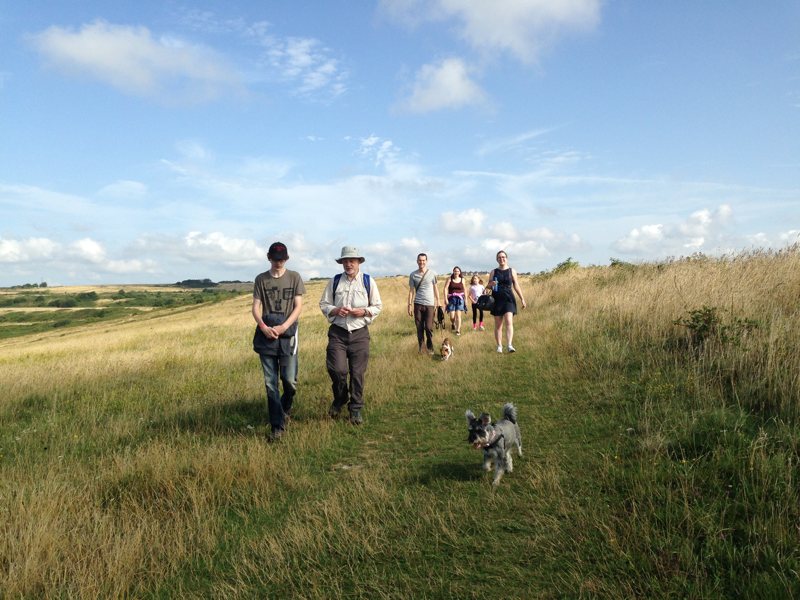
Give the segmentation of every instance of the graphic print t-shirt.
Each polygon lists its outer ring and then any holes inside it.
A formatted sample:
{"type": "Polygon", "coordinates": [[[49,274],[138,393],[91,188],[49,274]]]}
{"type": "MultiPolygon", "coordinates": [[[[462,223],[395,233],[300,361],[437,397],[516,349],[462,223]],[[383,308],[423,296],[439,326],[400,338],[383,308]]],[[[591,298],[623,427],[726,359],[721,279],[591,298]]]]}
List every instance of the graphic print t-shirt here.
{"type": "MultiPolygon", "coordinates": [[[[267,271],[257,276],[254,286],[254,298],[260,299],[262,306],[262,317],[269,325],[278,314],[282,317],[277,321],[283,321],[294,309],[294,296],[305,294],[304,282],[298,272],[286,270],[282,276],[275,278],[267,271]]],[[[254,339],[254,351],[269,354],[278,353],[278,341],[268,340],[257,327],[254,339]]]]}

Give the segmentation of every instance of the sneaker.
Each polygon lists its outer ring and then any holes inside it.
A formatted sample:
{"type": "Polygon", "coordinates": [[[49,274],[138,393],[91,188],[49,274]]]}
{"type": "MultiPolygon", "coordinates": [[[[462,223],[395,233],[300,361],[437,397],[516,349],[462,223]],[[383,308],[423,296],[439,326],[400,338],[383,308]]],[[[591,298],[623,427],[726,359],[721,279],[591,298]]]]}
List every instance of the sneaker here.
{"type": "Polygon", "coordinates": [[[329,417],[333,419],[337,418],[342,408],[333,404],[329,407],[328,413],[329,417]]]}
{"type": "Polygon", "coordinates": [[[268,439],[269,443],[274,443],[279,442],[283,435],[284,431],[279,429],[280,430],[274,430],[269,434],[268,439]]]}
{"type": "Polygon", "coordinates": [[[473,323],[472,325],[472,329],[475,330],[477,329],[477,324],[473,323]]]}
{"type": "Polygon", "coordinates": [[[356,410],[355,411],[351,411],[349,420],[351,424],[356,425],[360,425],[363,423],[363,419],[360,413],[360,411],[356,410]]]}
{"type": "Polygon", "coordinates": [[[479,328],[480,331],[484,331],[485,329],[484,324],[482,323],[480,323],[479,328]]]}
{"type": "Polygon", "coordinates": [[[497,348],[497,353],[501,353],[503,352],[502,345],[498,345],[497,348]]]}
{"type": "Polygon", "coordinates": [[[511,345],[508,345],[508,351],[509,353],[513,353],[515,352],[515,348],[511,345]]]}

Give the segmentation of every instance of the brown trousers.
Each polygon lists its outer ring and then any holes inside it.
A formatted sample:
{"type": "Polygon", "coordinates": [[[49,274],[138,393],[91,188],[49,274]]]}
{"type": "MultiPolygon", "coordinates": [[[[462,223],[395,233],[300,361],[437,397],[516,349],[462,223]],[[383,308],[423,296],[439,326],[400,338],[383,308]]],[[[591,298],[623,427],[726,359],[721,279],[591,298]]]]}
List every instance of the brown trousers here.
{"type": "Polygon", "coordinates": [[[326,354],[326,366],[332,382],[333,405],[340,408],[349,403],[350,412],[363,408],[363,396],[364,378],[368,363],[369,355],[370,336],[367,326],[350,332],[336,325],[331,325],[328,334],[328,344],[326,354]]]}
{"type": "Polygon", "coordinates": [[[414,303],[414,316],[419,347],[422,349],[424,339],[426,339],[426,345],[428,350],[433,350],[432,331],[434,324],[434,315],[436,310],[436,306],[427,306],[414,303]]]}

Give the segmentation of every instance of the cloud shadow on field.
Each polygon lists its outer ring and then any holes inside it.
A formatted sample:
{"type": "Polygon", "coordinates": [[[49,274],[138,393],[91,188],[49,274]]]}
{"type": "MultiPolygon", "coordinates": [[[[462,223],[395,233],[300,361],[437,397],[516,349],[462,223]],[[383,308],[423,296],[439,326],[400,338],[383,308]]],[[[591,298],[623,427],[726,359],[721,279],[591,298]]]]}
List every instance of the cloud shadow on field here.
{"type": "Polygon", "coordinates": [[[178,430],[195,433],[203,433],[213,435],[224,435],[241,434],[251,432],[267,424],[267,412],[264,399],[243,400],[202,407],[190,410],[184,410],[153,423],[153,429],[171,431],[178,430]]]}

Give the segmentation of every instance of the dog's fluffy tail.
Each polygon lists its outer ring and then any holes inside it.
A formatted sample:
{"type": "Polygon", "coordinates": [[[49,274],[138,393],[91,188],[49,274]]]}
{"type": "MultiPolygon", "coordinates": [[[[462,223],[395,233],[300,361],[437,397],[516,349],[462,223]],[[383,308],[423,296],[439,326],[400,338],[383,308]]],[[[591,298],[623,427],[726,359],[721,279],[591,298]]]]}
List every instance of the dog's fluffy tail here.
{"type": "Polygon", "coordinates": [[[515,406],[511,403],[506,403],[503,407],[503,414],[504,418],[511,422],[515,424],[517,423],[517,411],[515,406]]]}

